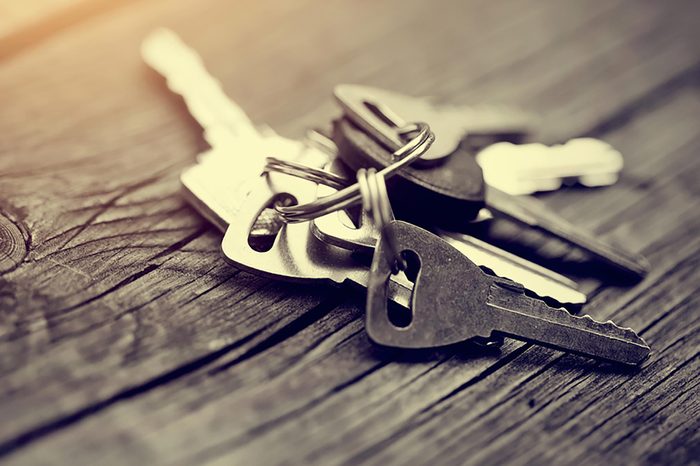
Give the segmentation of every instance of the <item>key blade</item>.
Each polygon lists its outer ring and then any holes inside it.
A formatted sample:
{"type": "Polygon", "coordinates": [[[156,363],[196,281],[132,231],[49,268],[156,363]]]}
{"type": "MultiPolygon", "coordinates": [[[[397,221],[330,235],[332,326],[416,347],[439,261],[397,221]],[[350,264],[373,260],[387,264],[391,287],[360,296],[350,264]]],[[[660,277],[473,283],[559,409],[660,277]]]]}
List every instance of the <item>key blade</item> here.
{"type": "Polygon", "coordinates": [[[486,193],[486,202],[488,207],[495,215],[499,215],[517,223],[526,225],[548,235],[552,235],[563,241],[583,250],[619,270],[633,275],[639,278],[645,277],[649,269],[649,264],[643,256],[629,252],[620,247],[608,244],[598,239],[593,235],[582,232],[579,228],[567,222],[560,217],[552,213],[546,206],[535,199],[515,198],[497,189],[487,186],[486,193]]]}
{"type": "Polygon", "coordinates": [[[154,31],[143,41],[141,49],[142,57],[147,64],[166,79],[170,89],[183,97],[189,110],[205,131],[205,137],[213,148],[226,136],[223,132],[229,132],[237,137],[257,139],[260,135],[249,118],[241,108],[225,95],[219,82],[207,72],[200,56],[183,42],[173,31],[163,28],[154,31]]]}
{"type": "Polygon", "coordinates": [[[551,298],[564,305],[567,304],[580,305],[587,302],[587,296],[577,289],[577,284],[566,277],[494,246],[490,244],[467,235],[443,230],[436,230],[439,236],[464,254],[472,261],[478,265],[490,269],[498,276],[507,278],[521,284],[542,298],[551,298]]]}
{"type": "Polygon", "coordinates": [[[501,104],[479,104],[473,105],[438,106],[450,120],[456,121],[463,129],[465,136],[490,136],[498,140],[504,138],[522,140],[534,132],[539,123],[539,118],[532,114],[521,109],[501,104]]]}
{"type": "Polygon", "coordinates": [[[518,145],[506,142],[492,144],[478,153],[476,159],[483,171],[485,180],[488,184],[513,196],[558,189],[564,181],[576,179],[585,186],[603,186],[615,183],[623,166],[622,154],[606,142],[592,138],[577,138],[560,145],[548,146],[537,143],[518,145]]]}
{"type": "Polygon", "coordinates": [[[576,353],[590,357],[630,365],[639,365],[650,355],[650,346],[630,328],[623,328],[610,321],[603,323],[594,320],[589,316],[573,316],[563,309],[552,308],[542,301],[528,297],[515,285],[507,285],[500,283],[493,283],[490,288],[487,303],[492,313],[490,320],[493,333],[500,334],[516,339],[550,347],[560,350],[576,353]]]}
{"type": "MultiPolygon", "coordinates": [[[[577,284],[564,276],[482,241],[465,234],[439,229],[434,229],[438,235],[478,265],[490,269],[497,275],[521,283],[529,290],[542,298],[550,298],[564,305],[578,306],[587,302],[587,296],[577,289],[577,284]]],[[[360,227],[354,225],[345,211],[339,211],[315,219],[312,223],[312,231],[317,238],[332,245],[369,254],[373,253],[379,233],[367,215],[362,213],[360,227]]],[[[333,188],[319,186],[318,196],[322,197],[336,192],[333,188]]]]}
{"type": "Polygon", "coordinates": [[[533,124],[533,118],[524,112],[504,106],[494,105],[461,106],[439,105],[424,97],[415,97],[373,87],[357,85],[342,84],[335,87],[334,94],[342,108],[346,117],[390,150],[396,150],[406,142],[398,136],[397,129],[407,122],[426,121],[436,137],[432,146],[415,163],[424,165],[432,163],[436,163],[455,152],[466,135],[476,136],[525,135],[531,131],[533,124]]]}

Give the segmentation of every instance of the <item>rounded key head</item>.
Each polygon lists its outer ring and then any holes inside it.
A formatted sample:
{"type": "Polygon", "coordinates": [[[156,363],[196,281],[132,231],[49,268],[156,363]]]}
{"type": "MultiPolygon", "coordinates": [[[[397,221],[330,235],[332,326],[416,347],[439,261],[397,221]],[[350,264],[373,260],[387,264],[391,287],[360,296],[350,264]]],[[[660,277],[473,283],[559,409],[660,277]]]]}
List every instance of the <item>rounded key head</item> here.
{"type": "Polygon", "coordinates": [[[492,280],[481,271],[478,266],[446,242],[430,232],[409,223],[395,221],[387,226],[386,235],[393,235],[400,250],[404,251],[409,267],[407,275],[415,277],[411,303],[410,324],[401,326],[392,322],[387,305],[387,283],[392,274],[390,262],[392,256],[384,242],[380,241],[375,252],[369,284],[366,314],[366,329],[370,338],[377,344],[401,348],[427,348],[457,343],[477,336],[488,337],[490,333],[489,324],[482,319],[485,302],[492,280]]]}
{"type": "MultiPolygon", "coordinates": [[[[420,223],[429,223],[447,227],[460,227],[473,220],[484,205],[485,188],[482,172],[472,155],[466,151],[458,150],[441,163],[429,166],[408,166],[387,180],[392,205],[398,217],[420,223]]],[[[392,152],[355,125],[345,119],[334,121],[334,139],[338,145],[339,151],[338,156],[354,170],[365,167],[373,167],[381,169],[393,163],[392,152]]]]}
{"type": "MultiPolygon", "coordinates": [[[[319,217],[310,222],[310,228],[316,238],[326,243],[349,250],[372,255],[379,233],[368,214],[360,206],[356,206],[353,211],[347,210],[342,210],[319,217]],[[351,218],[350,211],[353,214],[351,218]]],[[[343,177],[348,180],[354,177],[353,173],[340,159],[336,158],[326,168],[329,172],[343,177]]],[[[318,199],[335,193],[336,189],[319,183],[317,194],[318,199]]]]}
{"type": "MultiPolygon", "coordinates": [[[[310,228],[315,237],[324,242],[341,248],[371,255],[374,251],[379,233],[369,214],[358,206],[356,219],[351,218],[346,210],[336,211],[317,218],[310,222],[310,228]]],[[[318,185],[318,198],[334,194],[336,189],[326,186],[318,185]]]]}
{"type": "Polygon", "coordinates": [[[249,242],[250,232],[261,212],[282,197],[301,203],[312,202],[315,198],[316,184],[311,182],[280,173],[271,173],[260,177],[251,186],[250,191],[232,216],[222,243],[222,251],[227,261],[237,267],[256,274],[272,278],[298,282],[314,281],[342,283],[349,277],[354,276],[362,271],[362,266],[353,260],[349,251],[330,246],[316,239],[309,230],[309,222],[285,224],[277,235],[269,249],[262,251],[254,249],[249,242]]]}
{"type": "Polygon", "coordinates": [[[340,84],[335,87],[334,94],[347,117],[391,151],[398,149],[405,143],[398,134],[397,130],[408,122],[423,121],[429,125],[437,138],[429,148],[414,165],[428,165],[441,162],[456,151],[464,135],[464,128],[460,125],[460,121],[447,111],[448,107],[441,108],[435,105],[427,98],[414,97],[378,88],[351,84],[340,84]]]}

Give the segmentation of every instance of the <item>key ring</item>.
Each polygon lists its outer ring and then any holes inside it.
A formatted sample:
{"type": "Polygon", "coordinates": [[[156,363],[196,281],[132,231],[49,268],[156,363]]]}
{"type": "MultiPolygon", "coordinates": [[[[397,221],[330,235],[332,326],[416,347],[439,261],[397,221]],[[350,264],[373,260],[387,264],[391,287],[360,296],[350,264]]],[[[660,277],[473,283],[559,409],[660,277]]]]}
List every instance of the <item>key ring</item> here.
{"type": "Polygon", "coordinates": [[[292,176],[328,186],[338,190],[345,188],[351,183],[348,180],[331,172],[291,161],[279,159],[275,157],[267,157],[263,173],[268,173],[272,171],[292,176]]]}
{"type": "Polygon", "coordinates": [[[391,261],[391,268],[394,274],[407,269],[408,265],[397,245],[394,235],[387,232],[386,226],[395,219],[391,206],[384,177],[375,168],[365,169],[363,168],[357,171],[357,182],[361,196],[363,209],[370,215],[375,226],[380,233],[382,242],[386,244],[393,257],[391,261]]]}
{"type": "MultiPolygon", "coordinates": [[[[336,211],[345,209],[359,202],[361,198],[358,184],[356,183],[339,190],[333,194],[302,205],[288,206],[274,206],[286,222],[293,223],[309,221],[336,211]]],[[[393,159],[397,161],[378,172],[385,179],[395,174],[398,170],[414,161],[429,149],[435,138],[428,125],[422,122],[408,125],[405,133],[419,132],[411,140],[392,154],[393,159]]],[[[306,178],[309,168],[303,166],[303,172],[299,172],[298,169],[289,169],[289,162],[284,162],[281,167],[287,173],[306,178]]],[[[325,174],[315,173],[320,176],[319,180],[323,181],[330,178],[325,174]]],[[[281,165],[273,163],[273,168],[281,165]]]]}

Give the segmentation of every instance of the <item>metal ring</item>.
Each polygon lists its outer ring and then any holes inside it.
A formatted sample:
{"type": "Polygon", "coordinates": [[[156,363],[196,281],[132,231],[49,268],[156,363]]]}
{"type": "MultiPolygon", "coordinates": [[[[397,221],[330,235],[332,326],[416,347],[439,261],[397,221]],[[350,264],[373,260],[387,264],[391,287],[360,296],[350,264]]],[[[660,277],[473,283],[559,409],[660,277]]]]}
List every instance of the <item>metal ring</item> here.
{"type": "Polygon", "coordinates": [[[265,166],[262,172],[267,173],[273,171],[293,176],[317,183],[326,185],[338,190],[340,190],[348,186],[350,182],[342,177],[330,172],[316,168],[307,166],[296,162],[283,160],[273,157],[267,157],[265,166]]]}
{"type": "MultiPolygon", "coordinates": [[[[285,207],[277,205],[276,210],[280,213],[284,220],[290,223],[309,221],[336,211],[345,209],[357,203],[360,199],[359,185],[355,183],[342,189],[331,195],[320,198],[315,201],[305,204],[285,207]]],[[[429,127],[426,123],[415,123],[417,130],[420,132],[405,145],[395,151],[392,155],[396,162],[382,169],[378,174],[386,178],[394,175],[397,171],[415,160],[428,150],[435,138],[429,127]]]]}
{"type": "Polygon", "coordinates": [[[394,217],[387,191],[385,181],[383,176],[377,173],[376,169],[372,168],[368,169],[360,169],[357,173],[357,178],[362,198],[363,207],[372,217],[374,225],[380,233],[382,242],[386,245],[391,255],[390,265],[393,272],[397,273],[401,270],[405,270],[408,266],[397,245],[395,238],[392,234],[387,233],[387,225],[393,221],[394,217]]]}
{"type": "Polygon", "coordinates": [[[366,173],[366,169],[362,168],[356,172],[356,177],[361,199],[362,209],[367,212],[371,212],[372,208],[368,181],[365,175],[366,173]]]}

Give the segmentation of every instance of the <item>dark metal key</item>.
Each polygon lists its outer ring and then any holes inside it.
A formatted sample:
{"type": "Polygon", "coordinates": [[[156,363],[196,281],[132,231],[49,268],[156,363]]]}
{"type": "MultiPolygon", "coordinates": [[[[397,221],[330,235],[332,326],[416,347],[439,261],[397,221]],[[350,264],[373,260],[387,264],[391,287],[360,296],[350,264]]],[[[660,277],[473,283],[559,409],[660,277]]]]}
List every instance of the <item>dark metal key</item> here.
{"type": "MultiPolygon", "coordinates": [[[[511,196],[485,184],[482,172],[469,151],[457,147],[450,156],[441,158],[440,162],[427,165],[414,165],[407,167],[387,182],[392,203],[397,216],[423,225],[435,225],[453,230],[470,231],[471,223],[485,206],[494,217],[501,217],[558,238],[584,251],[619,270],[640,277],[645,276],[649,268],[647,261],[641,256],[604,242],[553,213],[547,206],[535,199],[511,196]]],[[[352,168],[371,167],[382,168],[393,163],[391,153],[397,144],[393,139],[402,140],[400,124],[387,103],[379,100],[369,87],[359,87],[350,93],[351,86],[341,86],[343,92],[335,96],[340,100],[356,99],[360,102],[345,102],[346,116],[334,123],[334,136],[339,149],[338,156],[352,168]],[[378,139],[373,132],[366,130],[369,125],[381,125],[383,134],[394,130],[395,138],[378,139]],[[380,112],[387,112],[386,118],[378,118],[380,112]]],[[[416,108],[424,110],[423,100],[403,95],[401,107],[405,112],[414,103],[416,108]]],[[[450,125],[438,118],[436,135],[450,139],[450,125]]],[[[429,118],[437,112],[433,110],[425,120],[433,130],[435,123],[429,118]]],[[[398,94],[391,93],[393,105],[398,105],[398,94]]],[[[385,91],[376,91],[378,96],[387,99],[385,91]]]]}
{"type": "Polygon", "coordinates": [[[390,263],[393,256],[382,240],[378,244],[373,261],[368,289],[366,328],[371,339],[381,345],[403,348],[427,348],[448,345],[479,337],[491,338],[504,336],[594,358],[630,365],[638,365],[648,357],[651,348],[631,329],[620,327],[610,321],[601,324],[588,316],[576,317],[563,310],[550,307],[543,301],[525,295],[522,286],[510,281],[487,275],[456,249],[435,235],[417,226],[399,220],[386,225],[386,235],[392,235],[395,243],[410,266],[405,275],[412,277],[415,283],[411,300],[410,322],[393,323],[387,309],[387,283],[392,274],[390,263]]]}

